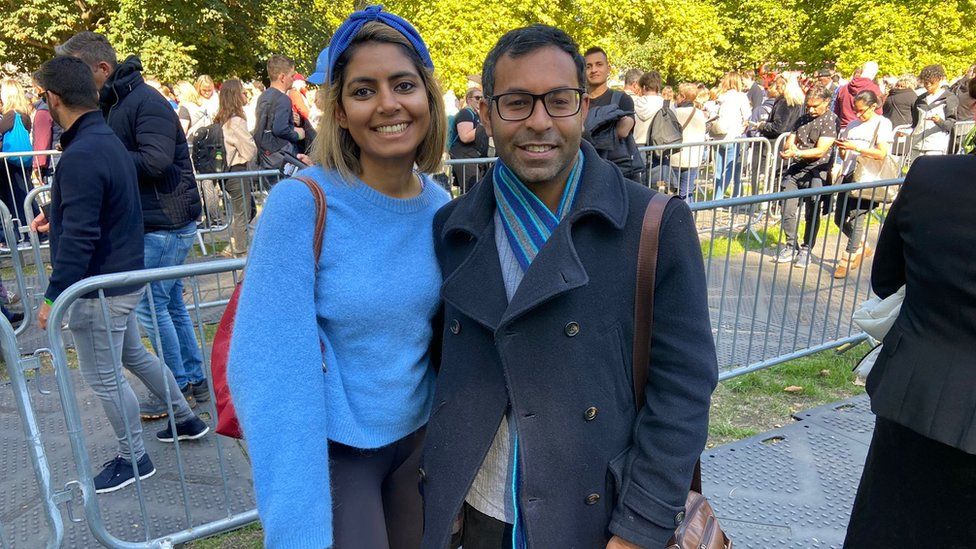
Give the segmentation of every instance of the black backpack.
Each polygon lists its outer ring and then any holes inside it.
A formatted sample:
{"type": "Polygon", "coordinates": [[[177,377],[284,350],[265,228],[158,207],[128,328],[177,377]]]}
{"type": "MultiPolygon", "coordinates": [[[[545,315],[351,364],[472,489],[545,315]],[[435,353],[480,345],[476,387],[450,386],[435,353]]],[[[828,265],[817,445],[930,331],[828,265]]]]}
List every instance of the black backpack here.
{"type": "MultiPolygon", "coordinates": [[[[663,107],[656,112],[649,126],[647,144],[653,146],[676,145],[682,143],[682,137],[683,131],[692,118],[691,116],[683,127],[678,121],[675,113],[670,107],[670,101],[664,101],[663,107]]],[[[661,158],[670,155],[673,149],[653,150],[655,157],[661,158]]]]}
{"type": "Polygon", "coordinates": [[[223,173],[226,169],[226,153],[221,125],[215,123],[201,128],[195,131],[192,138],[192,152],[191,159],[196,173],[223,173]]]}

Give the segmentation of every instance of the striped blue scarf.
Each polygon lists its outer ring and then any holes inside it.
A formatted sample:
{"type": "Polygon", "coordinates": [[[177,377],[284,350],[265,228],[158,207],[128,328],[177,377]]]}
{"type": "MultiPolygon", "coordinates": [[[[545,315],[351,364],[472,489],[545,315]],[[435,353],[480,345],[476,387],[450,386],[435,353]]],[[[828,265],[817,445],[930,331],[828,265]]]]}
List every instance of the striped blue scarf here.
{"type": "Polygon", "coordinates": [[[572,208],[577,192],[584,162],[583,154],[581,150],[568,177],[560,203],[555,214],[532,192],[523,184],[515,174],[499,159],[495,164],[493,173],[494,191],[496,201],[507,237],[518,261],[524,273],[561,221],[572,208]]]}
{"type": "MultiPolygon", "coordinates": [[[[500,159],[496,162],[493,173],[494,191],[497,205],[506,235],[515,256],[524,273],[562,220],[569,213],[574,203],[581,177],[584,158],[581,150],[567,180],[563,194],[555,214],[534,194],[518,178],[500,159]]],[[[524,526],[520,518],[519,499],[521,480],[521,471],[518,465],[519,437],[512,424],[513,441],[512,470],[512,491],[514,518],[512,544],[512,549],[526,549],[524,526]]]]}

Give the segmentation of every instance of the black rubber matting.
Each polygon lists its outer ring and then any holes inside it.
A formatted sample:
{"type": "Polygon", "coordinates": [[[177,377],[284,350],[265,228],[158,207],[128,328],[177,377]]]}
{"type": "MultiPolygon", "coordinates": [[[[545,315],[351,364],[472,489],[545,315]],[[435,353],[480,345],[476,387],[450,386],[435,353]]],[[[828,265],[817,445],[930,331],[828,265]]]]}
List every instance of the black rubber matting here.
{"type": "MultiPolygon", "coordinates": [[[[110,534],[124,541],[144,541],[254,508],[256,504],[251,486],[250,468],[243,450],[237,442],[211,433],[200,440],[179,443],[184,473],[187,506],[184,498],[174,444],[156,441],[155,432],[165,427],[165,419],[142,423],[146,448],[156,468],[156,475],[141,482],[146,514],[144,520],[134,484],[114,493],[97,496],[102,520],[110,534]],[[223,474],[227,479],[226,488],[222,478],[223,474]]],[[[10,382],[0,385],[0,523],[6,543],[15,548],[42,548],[48,533],[10,382]]],[[[62,489],[67,481],[78,479],[55,381],[51,375],[30,382],[31,394],[56,489],[62,489]],[[37,390],[38,381],[45,390],[53,390],[51,395],[40,395],[37,390]]],[[[94,474],[101,470],[101,465],[115,456],[117,444],[100,402],[75,369],[72,375],[81,413],[82,427],[94,474]]],[[[64,547],[86,548],[100,546],[85,523],[70,523],[65,504],[60,509],[65,526],[64,547]]],[[[84,518],[80,491],[76,493],[73,509],[77,518],[84,518]]],[[[209,416],[204,414],[211,404],[207,403],[194,409],[212,426],[209,416]]],[[[141,382],[129,380],[138,395],[145,391],[141,382]]]]}
{"type": "Polygon", "coordinates": [[[704,489],[723,526],[733,539],[736,548],[825,548],[842,546],[854,498],[867,453],[873,422],[866,395],[797,413],[798,423],[706,451],[702,459],[704,489]]]}

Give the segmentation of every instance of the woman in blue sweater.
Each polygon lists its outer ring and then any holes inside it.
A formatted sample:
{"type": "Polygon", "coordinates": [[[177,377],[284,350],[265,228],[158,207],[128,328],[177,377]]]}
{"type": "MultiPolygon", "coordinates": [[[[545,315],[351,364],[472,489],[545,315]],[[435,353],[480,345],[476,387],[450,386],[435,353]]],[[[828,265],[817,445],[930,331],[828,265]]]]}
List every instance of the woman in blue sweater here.
{"type": "Polygon", "coordinates": [[[235,325],[228,374],[235,404],[249,446],[259,510],[268,547],[418,548],[422,529],[422,503],[418,488],[419,455],[431,406],[434,376],[431,360],[432,324],[439,305],[440,272],[433,252],[432,219],[449,197],[426,173],[438,170],[446,134],[444,106],[426,46],[411,24],[375,5],[350,16],[331,39],[328,61],[328,97],[312,156],[316,165],[300,172],[322,186],[328,202],[321,258],[313,258],[314,198],[304,183],[290,179],[277,184],[267,200],[252,246],[235,325]]]}

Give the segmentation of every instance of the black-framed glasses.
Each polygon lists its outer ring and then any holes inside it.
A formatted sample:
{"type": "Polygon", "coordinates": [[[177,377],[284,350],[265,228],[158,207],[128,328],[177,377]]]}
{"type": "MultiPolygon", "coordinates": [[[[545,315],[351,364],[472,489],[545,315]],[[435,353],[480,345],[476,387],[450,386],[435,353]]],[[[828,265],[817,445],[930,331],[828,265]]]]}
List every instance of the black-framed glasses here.
{"type": "Polygon", "coordinates": [[[558,88],[542,94],[532,94],[524,92],[511,92],[492,96],[488,99],[495,104],[498,115],[504,121],[521,121],[529,118],[534,111],[536,103],[541,100],[548,115],[553,118],[561,118],[573,116],[580,112],[584,90],[579,88],[558,88]]]}

